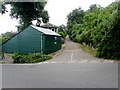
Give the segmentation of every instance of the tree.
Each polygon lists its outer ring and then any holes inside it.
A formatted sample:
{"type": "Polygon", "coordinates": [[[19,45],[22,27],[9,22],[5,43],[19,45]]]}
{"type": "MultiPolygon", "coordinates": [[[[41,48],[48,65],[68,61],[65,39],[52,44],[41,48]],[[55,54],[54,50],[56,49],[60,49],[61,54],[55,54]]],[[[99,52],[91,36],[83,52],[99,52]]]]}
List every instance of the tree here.
{"type": "Polygon", "coordinates": [[[4,1],[0,2],[0,13],[2,14],[6,12],[7,12],[5,5],[4,7],[4,2],[2,2],[4,1]]]}
{"type": "Polygon", "coordinates": [[[1,35],[4,36],[5,36],[9,38],[13,37],[17,32],[7,32],[1,35]]]}
{"type": "Polygon", "coordinates": [[[0,45],[5,42],[9,39],[7,36],[0,36],[0,45]]]}
{"type": "Polygon", "coordinates": [[[67,15],[68,22],[70,21],[73,22],[77,22],[75,23],[79,24],[83,23],[84,11],[80,8],[73,10],[72,12],[67,15]]]}
{"type": "Polygon", "coordinates": [[[63,37],[61,38],[65,38],[67,34],[66,33],[66,28],[63,24],[58,27],[58,33],[63,37]]]}
{"type": "Polygon", "coordinates": [[[65,24],[64,26],[63,24],[58,27],[58,32],[62,32],[66,33],[67,29],[66,30],[65,24]]]}
{"type": "Polygon", "coordinates": [[[99,45],[97,49],[97,56],[102,58],[113,59],[119,59],[120,57],[120,45],[119,47],[120,43],[120,39],[119,41],[120,33],[120,22],[119,24],[120,20],[120,3],[119,1],[116,5],[117,7],[113,12],[111,16],[108,20],[109,23],[107,23],[105,24],[107,28],[106,29],[107,32],[104,36],[101,41],[101,43],[99,43],[99,45]]]}
{"type": "Polygon", "coordinates": [[[67,23],[67,30],[68,28],[67,32],[70,38],[70,39],[74,40],[72,39],[76,40],[74,39],[76,36],[76,32],[79,30],[75,30],[79,28],[79,25],[75,25],[78,24],[82,24],[83,22],[84,17],[85,13],[84,10],[83,10],[80,8],[77,9],[73,10],[72,12],[67,15],[68,22],[67,23]]]}
{"type": "MultiPolygon", "coordinates": [[[[42,18],[43,23],[44,23],[48,22],[49,18],[48,13],[45,9],[44,11],[44,8],[47,2],[7,2],[3,4],[4,8],[6,4],[10,4],[12,8],[11,9],[10,16],[13,18],[19,19],[20,26],[20,30],[22,30],[31,24],[32,24],[33,19],[34,20],[37,20],[38,25],[40,25],[41,20],[39,19],[42,18]]],[[[6,11],[6,9],[2,9],[4,10],[1,12],[5,13],[6,11]]]]}
{"type": "Polygon", "coordinates": [[[0,14],[2,11],[2,2],[0,2],[0,14]]]}
{"type": "Polygon", "coordinates": [[[92,12],[92,10],[94,10],[96,8],[101,8],[101,6],[97,4],[94,4],[90,5],[90,6],[88,11],[92,12]]]}
{"type": "Polygon", "coordinates": [[[0,45],[5,42],[12,37],[18,33],[16,32],[7,32],[0,35],[0,45]]]}
{"type": "MultiPolygon", "coordinates": [[[[120,33],[120,2],[119,0],[115,2],[114,2],[108,6],[104,8],[100,6],[95,4],[90,6],[90,7],[91,8],[84,12],[84,17],[82,19],[83,22],[81,23],[76,22],[77,19],[72,18],[68,19],[68,24],[67,24],[69,28],[68,33],[71,40],[76,41],[80,43],[83,43],[91,47],[92,47],[97,50],[96,52],[96,56],[101,58],[112,59],[120,59],[120,39],[119,41],[120,33]]],[[[69,16],[73,17],[72,16],[71,13],[69,16]]],[[[81,18],[79,15],[78,19],[78,21],[80,17],[81,18]]]]}

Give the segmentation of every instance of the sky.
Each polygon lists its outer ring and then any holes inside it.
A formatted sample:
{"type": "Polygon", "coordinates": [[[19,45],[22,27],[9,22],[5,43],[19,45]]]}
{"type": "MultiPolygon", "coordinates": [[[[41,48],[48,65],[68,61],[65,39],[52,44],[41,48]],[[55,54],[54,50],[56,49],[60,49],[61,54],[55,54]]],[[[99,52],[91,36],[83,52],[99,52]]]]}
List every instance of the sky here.
{"type": "MultiPolygon", "coordinates": [[[[45,8],[48,12],[50,17],[49,22],[53,24],[58,26],[63,24],[66,25],[67,21],[67,20],[66,16],[73,10],[76,8],[77,8],[81,7],[84,11],[85,10],[89,9],[89,6],[92,4],[98,4],[102,6],[103,7],[105,7],[109,5],[116,0],[48,0],[48,2],[45,8]]],[[[15,19],[11,19],[10,15],[9,17],[9,12],[3,15],[0,14],[0,34],[3,33],[7,32],[8,31],[13,31],[13,32],[17,30],[17,29],[18,28],[14,27],[18,25],[18,21],[15,19]]],[[[11,6],[7,6],[9,10],[10,7],[11,6]]]]}

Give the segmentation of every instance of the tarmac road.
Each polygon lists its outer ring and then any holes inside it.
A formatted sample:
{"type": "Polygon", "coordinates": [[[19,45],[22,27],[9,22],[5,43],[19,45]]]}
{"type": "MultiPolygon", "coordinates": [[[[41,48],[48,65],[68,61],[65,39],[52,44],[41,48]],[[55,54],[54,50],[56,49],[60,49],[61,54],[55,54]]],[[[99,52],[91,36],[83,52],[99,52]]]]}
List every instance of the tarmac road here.
{"type": "Polygon", "coordinates": [[[66,40],[65,47],[62,51],[61,54],[49,61],[49,63],[115,63],[115,61],[111,60],[106,60],[97,58],[90,55],[85,52],[83,52],[81,48],[76,44],[75,43],[70,41],[68,37],[66,40]]]}
{"type": "Polygon", "coordinates": [[[116,62],[99,59],[88,54],[84,52],[74,43],[67,39],[66,41],[66,45],[62,52],[57,56],[51,60],[36,64],[30,65],[32,64],[24,65],[2,65],[2,87],[5,88],[118,88],[118,63],[116,62]]]}

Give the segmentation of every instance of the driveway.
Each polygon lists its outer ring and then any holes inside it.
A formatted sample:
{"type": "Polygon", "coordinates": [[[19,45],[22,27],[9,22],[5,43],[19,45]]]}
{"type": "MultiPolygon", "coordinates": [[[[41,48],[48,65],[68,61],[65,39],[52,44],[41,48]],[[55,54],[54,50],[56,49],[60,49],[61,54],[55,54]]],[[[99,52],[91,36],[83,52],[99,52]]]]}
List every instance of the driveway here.
{"type": "Polygon", "coordinates": [[[68,39],[67,38],[65,47],[59,55],[52,59],[48,61],[43,62],[38,64],[16,65],[2,65],[2,87],[5,88],[118,88],[118,63],[116,62],[99,59],[88,54],[84,52],[74,43],[68,39]]]}

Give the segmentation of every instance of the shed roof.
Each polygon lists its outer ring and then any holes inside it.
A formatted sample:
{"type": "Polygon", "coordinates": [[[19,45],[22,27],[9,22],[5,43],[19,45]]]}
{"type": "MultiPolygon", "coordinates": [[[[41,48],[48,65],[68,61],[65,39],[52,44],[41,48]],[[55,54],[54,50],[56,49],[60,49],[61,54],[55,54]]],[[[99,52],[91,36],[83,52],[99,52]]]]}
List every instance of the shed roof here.
{"type": "Polygon", "coordinates": [[[61,35],[49,29],[47,29],[39,27],[32,25],[30,25],[30,26],[43,33],[47,35],[50,35],[61,36],[61,35]]]}

